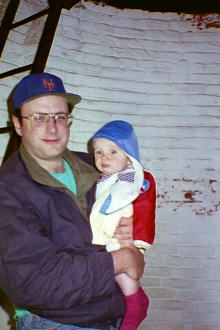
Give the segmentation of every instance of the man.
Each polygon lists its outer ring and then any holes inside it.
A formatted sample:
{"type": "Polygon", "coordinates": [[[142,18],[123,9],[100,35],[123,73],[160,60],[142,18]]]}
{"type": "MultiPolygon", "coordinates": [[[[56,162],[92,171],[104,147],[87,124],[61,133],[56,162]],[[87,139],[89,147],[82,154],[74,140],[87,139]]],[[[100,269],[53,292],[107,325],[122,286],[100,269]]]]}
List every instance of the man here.
{"type": "MultiPolygon", "coordinates": [[[[94,201],[95,183],[99,175],[92,166],[88,153],[74,153],[67,149],[72,117],[71,113],[73,106],[81,101],[80,96],[66,92],[61,79],[48,73],[31,74],[22,79],[16,87],[13,94],[14,110],[13,121],[16,131],[21,137],[21,147],[3,165],[0,170],[0,286],[16,305],[17,327],[22,330],[35,329],[118,329],[120,320],[124,312],[123,296],[115,281],[115,274],[126,273],[134,279],[139,279],[143,273],[144,263],[143,257],[136,248],[124,248],[109,254],[103,246],[91,245],[92,236],[88,218],[94,201]]],[[[123,218],[115,236],[123,241],[127,241],[131,219],[123,218]]]]}

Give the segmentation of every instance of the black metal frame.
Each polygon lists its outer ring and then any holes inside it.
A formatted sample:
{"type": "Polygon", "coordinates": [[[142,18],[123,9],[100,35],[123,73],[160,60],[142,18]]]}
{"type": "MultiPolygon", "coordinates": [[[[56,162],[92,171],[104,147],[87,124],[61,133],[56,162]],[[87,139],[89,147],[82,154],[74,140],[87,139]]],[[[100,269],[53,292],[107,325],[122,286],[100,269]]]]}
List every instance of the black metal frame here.
{"type": "MultiPolygon", "coordinates": [[[[0,58],[1,56],[8,38],[9,32],[14,29],[29,22],[33,21],[43,16],[47,15],[47,17],[41,37],[37,50],[33,63],[11,70],[4,72],[0,74],[0,79],[12,76],[19,73],[25,72],[30,70],[31,73],[38,73],[43,72],[48,58],[54,37],[61,13],[63,8],[69,10],[80,1],[78,0],[48,0],[48,8],[33,15],[18,22],[14,23],[13,22],[21,0],[11,0],[9,3],[4,15],[0,28],[0,58]]],[[[0,134],[10,133],[11,136],[10,139],[4,160],[19,146],[20,140],[16,134],[12,126],[0,128],[0,134]]]]}

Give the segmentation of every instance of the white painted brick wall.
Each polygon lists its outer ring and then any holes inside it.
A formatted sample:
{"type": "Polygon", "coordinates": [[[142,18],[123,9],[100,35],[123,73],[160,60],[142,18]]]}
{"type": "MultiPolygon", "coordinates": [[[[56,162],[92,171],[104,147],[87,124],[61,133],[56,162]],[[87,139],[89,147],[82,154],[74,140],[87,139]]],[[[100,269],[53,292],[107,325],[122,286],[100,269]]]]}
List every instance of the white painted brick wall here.
{"type": "MultiPolygon", "coordinates": [[[[219,153],[219,131],[220,117],[219,113],[220,77],[220,28],[206,28],[205,23],[218,20],[215,14],[204,17],[200,26],[196,17],[172,13],[155,13],[127,10],[121,11],[115,8],[98,6],[85,2],[69,11],[63,11],[51,51],[46,70],[61,76],[65,82],[68,91],[79,93],[84,99],[76,108],[69,147],[78,150],[86,150],[86,143],[96,129],[109,120],[118,119],[128,120],[134,125],[139,139],[142,161],[146,169],[153,173],[157,182],[158,197],[157,204],[157,233],[155,245],[146,254],[146,268],[142,283],[149,294],[151,302],[148,319],[140,326],[140,330],[220,330],[219,304],[220,300],[220,231],[219,214],[220,206],[219,179],[220,170],[219,153]]],[[[11,33],[0,64],[0,70],[3,72],[16,66],[30,63],[44,20],[40,19],[38,24],[30,24],[11,33]]],[[[6,108],[6,99],[15,84],[26,73],[0,81],[0,121],[1,127],[5,126],[8,119],[6,108]]],[[[19,20],[45,6],[47,0],[23,0],[18,15],[19,20]]],[[[8,139],[6,135],[0,135],[0,156],[3,157],[8,139]]],[[[0,329],[10,329],[6,324],[7,314],[2,310],[0,329]]],[[[0,9],[3,15],[4,6],[0,4],[0,9]]]]}

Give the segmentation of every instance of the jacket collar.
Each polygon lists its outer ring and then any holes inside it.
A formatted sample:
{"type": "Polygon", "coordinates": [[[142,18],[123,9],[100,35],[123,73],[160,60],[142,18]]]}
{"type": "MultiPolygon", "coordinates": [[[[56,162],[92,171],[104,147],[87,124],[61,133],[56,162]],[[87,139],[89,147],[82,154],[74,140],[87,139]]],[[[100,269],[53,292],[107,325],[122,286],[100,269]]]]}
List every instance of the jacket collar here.
{"type": "Polygon", "coordinates": [[[76,196],[65,186],[57,180],[46,170],[32,157],[27,153],[22,144],[21,143],[19,150],[22,159],[29,173],[33,180],[42,185],[48,186],[54,188],[58,188],[65,189],[68,193],[73,198],[84,215],[87,216],[87,209],[86,194],[91,188],[95,183],[99,177],[99,174],[94,167],[88,164],[84,161],[79,158],[75,153],[67,149],[64,152],[63,158],[68,162],[72,169],[76,180],[78,192],[76,196]]]}

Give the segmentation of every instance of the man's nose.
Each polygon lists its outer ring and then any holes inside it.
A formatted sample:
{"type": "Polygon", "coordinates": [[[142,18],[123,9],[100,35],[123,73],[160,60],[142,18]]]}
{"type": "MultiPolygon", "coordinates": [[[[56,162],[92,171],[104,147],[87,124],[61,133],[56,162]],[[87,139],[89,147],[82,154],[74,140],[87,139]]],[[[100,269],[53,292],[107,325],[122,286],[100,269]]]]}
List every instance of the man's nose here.
{"type": "Polygon", "coordinates": [[[46,130],[51,131],[57,131],[57,125],[56,121],[54,117],[49,117],[46,124],[46,130]]]}

